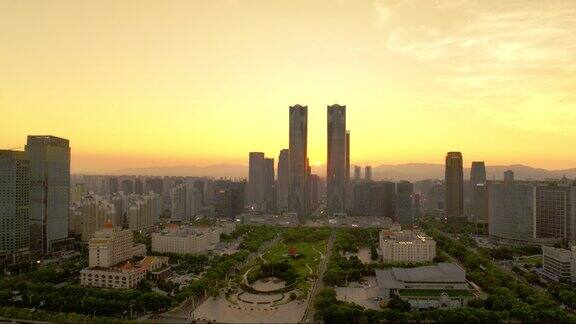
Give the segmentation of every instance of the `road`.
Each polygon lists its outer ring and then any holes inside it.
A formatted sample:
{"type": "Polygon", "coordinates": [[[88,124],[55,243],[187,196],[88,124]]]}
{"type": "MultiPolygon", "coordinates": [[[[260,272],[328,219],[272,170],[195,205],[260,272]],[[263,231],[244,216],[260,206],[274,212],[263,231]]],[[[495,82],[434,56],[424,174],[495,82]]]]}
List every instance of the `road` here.
{"type": "Polygon", "coordinates": [[[328,241],[327,248],[325,256],[321,261],[318,268],[318,275],[314,285],[313,284],[312,290],[308,299],[308,303],[302,322],[314,322],[315,309],[314,305],[315,297],[324,287],[323,277],[326,270],[327,264],[331,256],[336,233],[334,229],[328,241]]]}

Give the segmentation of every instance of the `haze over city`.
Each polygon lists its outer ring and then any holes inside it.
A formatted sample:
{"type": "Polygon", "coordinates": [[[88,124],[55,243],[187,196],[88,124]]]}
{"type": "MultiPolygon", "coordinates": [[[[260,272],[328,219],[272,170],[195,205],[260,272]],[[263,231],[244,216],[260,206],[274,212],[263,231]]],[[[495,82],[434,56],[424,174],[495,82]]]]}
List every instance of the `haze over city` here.
{"type": "Polygon", "coordinates": [[[575,6],[569,1],[321,1],[171,1],[167,2],[113,1],[0,1],[0,108],[7,121],[0,130],[1,148],[19,147],[27,134],[52,134],[70,139],[72,147],[72,172],[103,173],[133,168],[186,165],[205,166],[224,163],[247,165],[245,151],[261,151],[274,156],[287,145],[288,106],[299,103],[309,106],[309,164],[326,164],[325,106],[336,103],[348,106],[348,126],[351,130],[352,164],[442,163],[446,150],[462,150],[466,161],[485,160],[488,165],[522,164],[554,170],[576,167],[576,108],[574,94],[576,79],[576,37],[575,6]]]}

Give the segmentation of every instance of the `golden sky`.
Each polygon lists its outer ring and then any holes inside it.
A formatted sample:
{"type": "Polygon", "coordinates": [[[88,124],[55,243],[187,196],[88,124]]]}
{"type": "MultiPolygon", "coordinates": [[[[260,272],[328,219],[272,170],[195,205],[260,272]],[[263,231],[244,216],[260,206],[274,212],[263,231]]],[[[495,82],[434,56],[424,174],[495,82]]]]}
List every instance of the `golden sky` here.
{"type": "Polygon", "coordinates": [[[369,1],[356,0],[166,1],[0,0],[0,148],[24,146],[26,134],[50,134],[71,139],[73,171],[106,171],[132,167],[234,163],[247,164],[248,151],[260,151],[277,158],[279,150],[288,146],[288,106],[299,103],[309,106],[309,160],[324,163],[326,156],[326,105],[337,103],[347,105],[353,163],[366,163],[443,162],[446,151],[462,150],[466,164],[473,160],[485,160],[488,165],[520,163],[547,168],[576,167],[576,1],[531,0],[369,1]]]}

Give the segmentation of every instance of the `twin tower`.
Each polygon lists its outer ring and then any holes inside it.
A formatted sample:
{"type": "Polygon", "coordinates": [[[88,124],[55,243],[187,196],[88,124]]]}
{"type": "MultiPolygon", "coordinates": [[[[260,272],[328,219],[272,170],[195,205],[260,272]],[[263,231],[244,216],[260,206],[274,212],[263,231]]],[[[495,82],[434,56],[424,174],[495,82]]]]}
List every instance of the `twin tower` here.
{"type": "MultiPolygon", "coordinates": [[[[308,106],[296,105],[289,108],[289,149],[281,150],[278,162],[277,182],[274,181],[274,159],[266,158],[262,152],[250,152],[249,175],[247,193],[250,209],[266,212],[296,212],[300,218],[305,217],[318,206],[318,198],[319,176],[311,174],[311,170],[307,153],[308,115],[308,106]]],[[[350,133],[346,129],[346,106],[338,105],[327,106],[327,172],[326,176],[327,188],[327,207],[329,215],[336,213],[345,213],[351,201],[350,196],[350,133]]]]}
{"type": "MultiPolygon", "coordinates": [[[[327,107],[327,172],[326,176],[327,186],[327,207],[329,215],[336,213],[345,213],[349,202],[350,154],[350,133],[346,128],[346,106],[336,104],[327,107]]],[[[310,168],[307,153],[307,140],[308,110],[307,106],[297,105],[290,107],[289,120],[289,177],[288,210],[303,215],[308,215],[310,206],[310,168]]]]}

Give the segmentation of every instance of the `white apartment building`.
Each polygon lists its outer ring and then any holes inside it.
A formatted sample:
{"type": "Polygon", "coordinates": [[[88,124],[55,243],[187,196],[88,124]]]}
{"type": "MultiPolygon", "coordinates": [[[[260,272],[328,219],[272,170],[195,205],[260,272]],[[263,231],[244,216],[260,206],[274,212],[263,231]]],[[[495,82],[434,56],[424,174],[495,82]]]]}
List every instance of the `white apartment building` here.
{"type": "Polygon", "coordinates": [[[170,225],[160,232],[152,233],[151,239],[152,249],[153,252],[171,253],[186,254],[203,253],[208,251],[214,249],[216,244],[220,242],[220,235],[223,230],[219,227],[195,227],[170,225]]]}
{"type": "Polygon", "coordinates": [[[401,231],[394,231],[384,230],[380,232],[380,248],[383,260],[386,262],[430,262],[436,257],[436,242],[431,238],[427,236],[422,232],[409,230],[401,231]]]}

